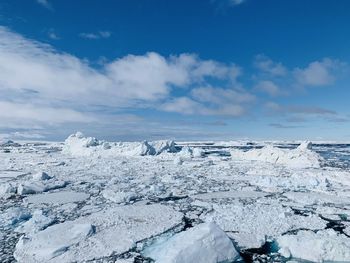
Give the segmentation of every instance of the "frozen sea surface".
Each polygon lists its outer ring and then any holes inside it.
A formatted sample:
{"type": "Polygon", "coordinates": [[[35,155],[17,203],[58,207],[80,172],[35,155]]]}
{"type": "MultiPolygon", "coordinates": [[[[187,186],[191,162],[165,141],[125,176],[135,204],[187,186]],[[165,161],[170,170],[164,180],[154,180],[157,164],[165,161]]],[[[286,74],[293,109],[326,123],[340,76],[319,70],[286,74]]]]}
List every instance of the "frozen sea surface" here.
{"type": "Polygon", "coordinates": [[[227,142],[175,142],[169,141],[145,142],[105,142],[77,133],[62,143],[4,143],[0,147],[0,262],[168,262],[185,263],[197,258],[202,262],[324,262],[350,262],[350,144],[318,143],[270,142],[231,141],[227,142]]]}

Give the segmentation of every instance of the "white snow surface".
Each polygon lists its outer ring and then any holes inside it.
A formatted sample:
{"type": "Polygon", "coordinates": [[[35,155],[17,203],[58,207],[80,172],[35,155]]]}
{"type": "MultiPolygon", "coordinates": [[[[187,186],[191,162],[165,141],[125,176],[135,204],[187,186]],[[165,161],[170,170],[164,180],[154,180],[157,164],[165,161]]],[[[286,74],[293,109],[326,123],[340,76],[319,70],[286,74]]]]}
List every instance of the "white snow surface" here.
{"type": "Polygon", "coordinates": [[[190,229],[175,235],[164,242],[157,243],[145,250],[145,255],[155,260],[156,263],[190,263],[195,262],[208,263],[233,262],[241,258],[236,250],[232,242],[224,232],[213,222],[198,225],[190,229]]]}

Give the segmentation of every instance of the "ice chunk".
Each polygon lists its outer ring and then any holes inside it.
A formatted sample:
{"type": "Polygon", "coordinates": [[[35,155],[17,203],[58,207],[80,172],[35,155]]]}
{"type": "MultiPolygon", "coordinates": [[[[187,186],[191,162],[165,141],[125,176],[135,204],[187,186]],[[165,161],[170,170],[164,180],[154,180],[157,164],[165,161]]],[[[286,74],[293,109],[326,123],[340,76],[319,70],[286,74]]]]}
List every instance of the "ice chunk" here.
{"type": "Polygon", "coordinates": [[[232,242],[228,237],[215,223],[211,222],[198,225],[186,231],[177,234],[165,241],[157,244],[157,243],[145,250],[145,255],[153,259],[158,263],[190,263],[195,262],[208,263],[229,262],[233,262],[241,258],[236,250],[232,242]]]}
{"type": "Polygon", "coordinates": [[[178,156],[184,159],[191,159],[193,155],[191,154],[193,154],[193,150],[189,147],[187,146],[183,146],[185,147],[182,147],[181,151],[177,153],[177,157],[178,156]]]}
{"type": "Polygon", "coordinates": [[[40,204],[63,204],[75,202],[80,202],[86,200],[91,195],[82,192],[64,191],[60,191],[62,192],[49,193],[32,195],[27,197],[25,201],[29,203],[40,204]]]}
{"type": "Polygon", "coordinates": [[[107,189],[101,192],[104,198],[113,202],[118,203],[129,202],[136,199],[137,197],[137,195],[133,193],[129,192],[126,192],[116,191],[109,189],[107,189]]]}
{"type": "Polygon", "coordinates": [[[17,191],[16,186],[12,185],[14,184],[8,183],[4,183],[0,184],[0,198],[8,198],[14,195],[17,191]]]}
{"type": "Polygon", "coordinates": [[[316,229],[321,229],[326,226],[326,222],[315,215],[303,216],[295,215],[292,209],[287,207],[284,207],[277,201],[272,201],[268,204],[257,203],[251,204],[243,204],[237,201],[236,203],[230,204],[213,204],[213,211],[204,216],[203,219],[207,222],[215,221],[224,231],[235,232],[235,240],[241,248],[249,248],[256,247],[257,244],[261,244],[270,239],[278,236],[288,231],[301,228],[316,229]],[[253,241],[250,244],[246,241],[253,241]]]}
{"type": "Polygon", "coordinates": [[[109,157],[121,155],[128,156],[134,156],[155,155],[159,154],[163,152],[175,152],[176,150],[174,141],[168,141],[166,140],[150,142],[146,141],[140,142],[125,142],[109,143],[104,141],[100,141],[93,137],[85,137],[82,133],[78,133],[70,135],[65,141],[64,147],[61,152],[75,156],[89,156],[96,155],[104,157],[109,157]]]}
{"type": "Polygon", "coordinates": [[[54,221],[53,219],[44,215],[42,210],[35,210],[33,213],[31,218],[27,221],[16,228],[16,232],[25,233],[29,234],[38,232],[39,231],[44,229],[53,223],[54,221]]]}
{"type": "Polygon", "coordinates": [[[53,181],[41,182],[35,181],[33,182],[25,182],[21,184],[18,185],[17,192],[20,195],[35,194],[44,192],[65,187],[68,184],[64,181],[53,181]]]}
{"type": "Polygon", "coordinates": [[[16,250],[14,255],[19,261],[26,262],[47,262],[56,257],[64,253],[72,246],[81,242],[92,234],[94,233],[94,227],[88,223],[83,224],[66,222],[64,223],[58,224],[41,231],[29,238],[21,237],[16,246],[16,250]]]}
{"type": "Polygon", "coordinates": [[[20,207],[12,207],[7,209],[0,214],[0,225],[3,226],[12,226],[17,224],[23,221],[28,220],[31,216],[31,215],[27,210],[27,209],[20,207]]]}
{"type": "Polygon", "coordinates": [[[193,155],[193,157],[198,158],[203,157],[204,155],[204,153],[203,149],[199,148],[194,148],[192,153],[193,155]]]}
{"type": "Polygon", "coordinates": [[[308,150],[312,150],[312,142],[308,141],[305,141],[303,142],[299,145],[297,149],[301,151],[308,150]]]}
{"type": "Polygon", "coordinates": [[[70,154],[74,156],[87,156],[91,155],[94,151],[95,150],[93,146],[97,146],[101,144],[102,143],[95,138],[93,137],[84,137],[84,136],[81,132],[77,132],[77,133],[70,135],[65,141],[64,148],[63,146],[62,152],[70,154]]]}
{"type": "Polygon", "coordinates": [[[155,154],[160,154],[164,152],[172,152],[170,153],[176,152],[175,142],[171,140],[160,140],[158,141],[154,141],[150,143],[151,145],[155,150],[155,154]]]}
{"type": "Polygon", "coordinates": [[[32,175],[32,178],[37,181],[39,181],[48,180],[52,178],[53,177],[49,176],[46,172],[39,172],[37,173],[32,175]]]}
{"type": "Polygon", "coordinates": [[[44,184],[40,182],[26,182],[24,183],[19,185],[17,189],[18,194],[21,195],[32,194],[44,192],[46,188],[44,184]]]}
{"type": "Polygon", "coordinates": [[[295,235],[284,235],[276,239],[281,252],[286,255],[290,254],[294,258],[316,262],[350,262],[350,238],[347,237],[336,232],[332,229],[328,229],[324,231],[319,231],[316,233],[312,231],[300,231],[295,235]]]}

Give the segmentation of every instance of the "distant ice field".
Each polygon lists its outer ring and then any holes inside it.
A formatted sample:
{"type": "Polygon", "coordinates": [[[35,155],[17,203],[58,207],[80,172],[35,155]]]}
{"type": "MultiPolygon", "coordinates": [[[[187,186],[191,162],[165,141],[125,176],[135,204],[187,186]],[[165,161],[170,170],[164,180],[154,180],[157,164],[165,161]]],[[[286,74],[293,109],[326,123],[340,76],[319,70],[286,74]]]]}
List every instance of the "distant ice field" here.
{"type": "Polygon", "coordinates": [[[350,144],[338,143],[232,141],[224,142],[175,142],[170,140],[131,142],[109,142],[86,136],[79,132],[70,136],[63,142],[16,142],[8,141],[0,143],[0,262],[23,262],[27,263],[52,262],[124,262],[189,263],[198,260],[203,263],[256,262],[350,262],[350,144]]]}

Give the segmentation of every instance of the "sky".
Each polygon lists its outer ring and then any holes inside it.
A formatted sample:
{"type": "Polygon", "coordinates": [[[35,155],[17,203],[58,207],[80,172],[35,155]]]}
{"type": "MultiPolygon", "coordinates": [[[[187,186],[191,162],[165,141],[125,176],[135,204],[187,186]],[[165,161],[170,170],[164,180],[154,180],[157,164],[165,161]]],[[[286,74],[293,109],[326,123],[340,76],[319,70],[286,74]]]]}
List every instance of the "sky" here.
{"type": "Polygon", "coordinates": [[[174,1],[154,0],[0,0],[0,138],[20,140],[62,140],[75,131],[107,140],[146,140],[165,139],[188,140],[327,140],[350,141],[350,91],[349,87],[350,75],[350,0],[312,0],[178,0],[174,1]]]}

